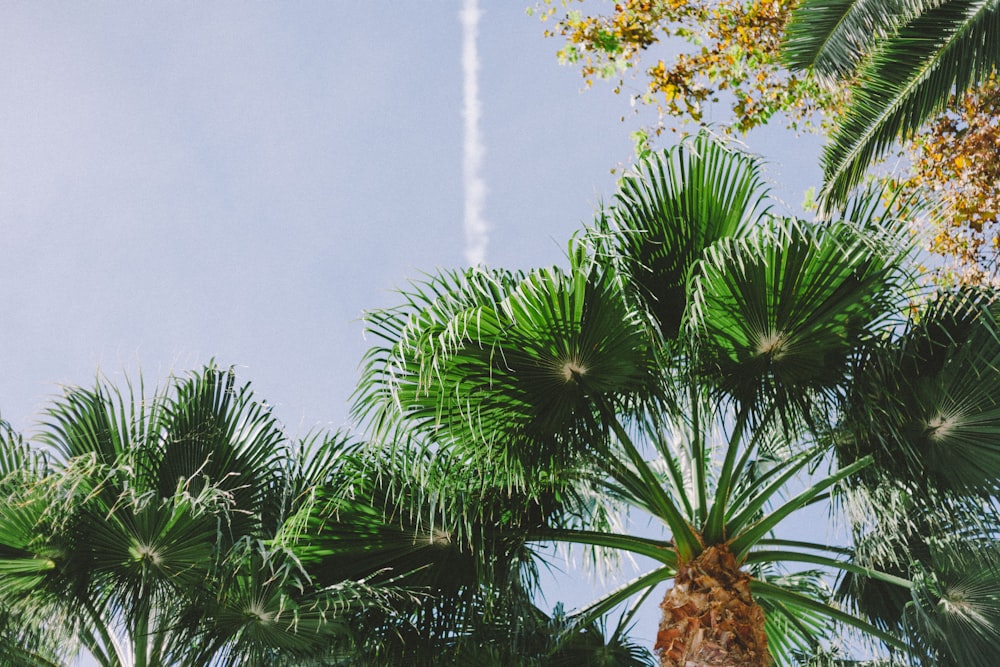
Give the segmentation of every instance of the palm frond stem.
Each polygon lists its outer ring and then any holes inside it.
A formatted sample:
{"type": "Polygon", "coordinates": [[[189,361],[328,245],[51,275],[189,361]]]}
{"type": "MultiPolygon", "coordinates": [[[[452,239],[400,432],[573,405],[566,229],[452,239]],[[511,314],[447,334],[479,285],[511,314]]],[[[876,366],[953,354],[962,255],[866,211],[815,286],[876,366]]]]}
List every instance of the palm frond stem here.
{"type": "Polygon", "coordinates": [[[738,507],[745,502],[741,511],[727,520],[726,527],[731,534],[736,534],[753,519],[758,512],[763,509],[770,499],[785,488],[785,484],[801,471],[809,463],[813,460],[816,450],[803,452],[768,471],[765,475],[738,497],[734,507],[738,507]],[[768,477],[778,472],[782,472],[777,478],[770,481],[762,490],[760,486],[768,481],[768,477]],[[753,500],[749,500],[745,497],[755,493],[753,500]]]}
{"type": "MultiPolygon", "coordinates": [[[[709,543],[720,543],[726,540],[725,529],[725,516],[729,498],[732,492],[732,485],[737,464],[737,456],[740,451],[740,443],[749,424],[751,409],[750,404],[743,404],[736,415],[727,445],[726,455],[719,471],[714,500],[702,533],[705,540],[709,543]]],[[[749,451],[753,449],[752,442],[748,444],[742,458],[744,462],[749,451]]]]}
{"type": "Polygon", "coordinates": [[[749,563],[796,562],[814,564],[860,575],[895,585],[908,590],[912,589],[914,585],[910,580],[849,562],[819,555],[792,551],[755,549],[748,554],[744,562],[749,563]]]}
{"type": "Polygon", "coordinates": [[[613,533],[605,531],[597,531],[562,529],[538,529],[530,532],[528,542],[536,542],[551,541],[613,548],[648,557],[667,566],[676,567],[679,561],[674,542],[623,534],[613,533]]]}
{"type": "Polygon", "coordinates": [[[777,508],[733,538],[731,545],[732,553],[740,560],[745,557],[755,543],[761,539],[790,514],[802,507],[818,493],[836,484],[842,480],[869,466],[873,463],[873,457],[868,455],[834,473],[807,489],[792,498],[783,505],[777,508]]]}
{"type": "Polygon", "coordinates": [[[652,498],[652,504],[657,516],[663,520],[671,530],[681,560],[688,560],[699,552],[701,544],[701,540],[690,523],[686,520],[673,500],[665,491],[654,473],[638,451],[628,434],[615,415],[604,404],[599,404],[599,409],[606,424],[611,427],[629,459],[645,483],[645,490],[652,498]]]}
{"type": "Polygon", "coordinates": [[[637,593],[645,590],[674,577],[676,569],[669,566],[663,566],[633,579],[620,587],[606,594],[578,612],[572,614],[573,621],[583,625],[594,621],[637,593]]]}
{"type": "Polygon", "coordinates": [[[903,651],[908,651],[909,647],[902,639],[875,626],[853,615],[835,607],[818,601],[813,598],[761,580],[755,579],[751,581],[751,591],[757,596],[765,597],[777,601],[786,601],[791,604],[825,615],[848,626],[856,628],[869,635],[879,639],[888,645],[903,651]]]}

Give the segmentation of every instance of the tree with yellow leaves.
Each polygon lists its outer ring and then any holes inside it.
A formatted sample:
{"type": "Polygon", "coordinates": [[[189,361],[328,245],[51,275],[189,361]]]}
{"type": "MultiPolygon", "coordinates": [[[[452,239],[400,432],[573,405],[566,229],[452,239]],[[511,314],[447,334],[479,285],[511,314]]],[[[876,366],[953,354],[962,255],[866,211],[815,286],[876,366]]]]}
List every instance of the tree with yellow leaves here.
{"type": "Polygon", "coordinates": [[[854,0],[621,0],[603,13],[590,15],[570,10],[558,19],[555,1],[546,0],[534,10],[556,23],[546,34],[564,39],[560,59],[579,66],[588,86],[598,79],[614,80],[616,93],[629,91],[633,105],[656,108],[659,119],[653,128],[636,133],[643,151],[650,137],[690,122],[703,123],[706,103],[725,104],[729,110],[726,131],[744,133],[781,114],[794,129],[818,128],[832,136],[824,155],[825,182],[820,201],[835,207],[844,202],[847,192],[869,175],[872,162],[894,149],[908,158],[906,173],[881,176],[908,192],[918,191],[936,204],[937,215],[931,217],[930,249],[955,264],[941,275],[968,283],[997,279],[1000,241],[994,229],[1000,186],[993,164],[1000,146],[997,114],[1000,96],[994,73],[1000,54],[1000,3],[996,0],[954,0],[932,3],[921,0],[895,0],[874,5],[854,0]],[[690,48],[662,58],[652,54],[670,40],[670,46],[689,44],[690,48]]]}

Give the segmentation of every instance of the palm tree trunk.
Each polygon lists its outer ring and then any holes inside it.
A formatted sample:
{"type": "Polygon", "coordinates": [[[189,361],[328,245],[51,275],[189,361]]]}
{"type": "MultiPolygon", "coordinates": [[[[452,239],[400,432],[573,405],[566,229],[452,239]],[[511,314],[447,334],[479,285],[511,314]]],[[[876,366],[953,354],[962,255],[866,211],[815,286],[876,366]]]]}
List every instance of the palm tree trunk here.
{"type": "Polygon", "coordinates": [[[732,554],[723,545],[706,548],[696,559],[679,567],[672,589],[668,590],[661,605],[662,617],[655,646],[663,667],[769,667],[772,663],[767,647],[763,611],[750,596],[750,576],[739,569],[732,554]]]}

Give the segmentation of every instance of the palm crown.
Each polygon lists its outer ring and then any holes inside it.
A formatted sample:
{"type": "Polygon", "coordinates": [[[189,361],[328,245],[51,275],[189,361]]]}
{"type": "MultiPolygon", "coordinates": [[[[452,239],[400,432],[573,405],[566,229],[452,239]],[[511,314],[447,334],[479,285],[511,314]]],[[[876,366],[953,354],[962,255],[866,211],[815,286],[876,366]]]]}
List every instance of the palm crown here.
{"type": "MultiPolygon", "coordinates": [[[[656,645],[662,664],[785,664],[820,650],[832,626],[846,626],[896,652],[951,664],[994,664],[1000,611],[995,594],[969,595],[971,610],[939,602],[943,581],[976,572],[976,592],[999,581],[991,563],[1000,418],[993,392],[977,390],[997,382],[999,345],[992,295],[942,294],[905,314],[918,293],[905,269],[911,257],[900,222],[870,193],[855,202],[843,219],[808,222],[772,216],[755,160],[702,136],[646,162],[625,178],[615,203],[570,244],[569,267],[512,274],[484,269],[441,275],[405,293],[404,307],[370,314],[370,329],[385,342],[370,351],[356,410],[392,442],[416,442],[437,461],[458,461],[477,472],[474,483],[460,477],[462,494],[512,490],[524,498],[549,498],[546,509],[508,534],[526,544],[565,542],[642,554],[659,565],[575,615],[584,623],[659,583],[672,580],[656,645]],[[952,553],[956,541],[941,539],[941,526],[911,526],[874,548],[887,523],[860,520],[878,514],[882,497],[909,498],[911,515],[937,516],[963,506],[975,549],[960,557],[952,553]],[[798,510],[821,502],[843,510],[854,539],[834,545],[778,538],[780,524],[798,510]],[[628,507],[659,519],[665,534],[655,538],[614,524],[628,507]],[[841,602],[822,591],[816,567],[842,573],[841,602]],[[871,605],[875,590],[889,590],[902,608],[878,611],[871,605]]],[[[442,479],[439,494],[457,491],[442,479]]]]}

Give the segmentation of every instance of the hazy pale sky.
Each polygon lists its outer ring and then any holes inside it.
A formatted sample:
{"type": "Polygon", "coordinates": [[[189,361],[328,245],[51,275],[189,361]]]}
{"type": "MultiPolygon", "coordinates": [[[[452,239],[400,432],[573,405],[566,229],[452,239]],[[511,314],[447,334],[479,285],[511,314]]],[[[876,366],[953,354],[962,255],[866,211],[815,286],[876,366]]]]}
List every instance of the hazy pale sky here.
{"type": "MultiPolygon", "coordinates": [[[[91,385],[99,369],[115,381],[142,368],[147,385],[208,362],[235,364],[294,434],[343,423],[364,346],[360,316],[365,308],[394,305],[392,290],[430,271],[467,265],[466,172],[462,145],[471,139],[463,83],[475,71],[478,216],[490,226],[484,257],[490,265],[516,268],[561,263],[569,235],[591,219],[598,203],[614,194],[612,169],[630,158],[628,102],[603,86],[584,93],[578,71],[556,64],[557,41],[542,39],[543,26],[516,1],[480,0],[474,58],[463,52],[461,2],[327,2],[5,2],[0,12],[0,416],[29,433],[43,404],[65,384],[91,385]]],[[[780,196],[797,206],[806,187],[819,179],[817,141],[774,128],[749,138],[749,148],[776,161],[768,173],[780,196]]]]}

